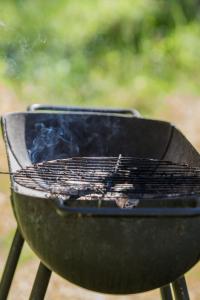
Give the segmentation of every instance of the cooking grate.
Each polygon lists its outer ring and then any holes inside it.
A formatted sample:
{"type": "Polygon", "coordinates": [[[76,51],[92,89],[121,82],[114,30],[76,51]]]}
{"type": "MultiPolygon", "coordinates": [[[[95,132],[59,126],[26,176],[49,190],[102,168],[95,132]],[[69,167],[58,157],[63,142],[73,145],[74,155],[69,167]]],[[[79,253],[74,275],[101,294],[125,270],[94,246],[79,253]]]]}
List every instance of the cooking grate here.
{"type": "Polygon", "coordinates": [[[14,181],[19,184],[28,188],[46,192],[68,199],[89,200],[115,200],[120,207],[132,207],[137,205],[140,199],[149,199],[177,197],[190,194],[200,194],[200,169],[183,165],[176,164],[166,161],[151,159],[142,159],[131,157],[122,157],[120,154],[119,157],[76,157],[68,159],[60,159],[36,164],[21,170],[14,174],[14,181]]]}

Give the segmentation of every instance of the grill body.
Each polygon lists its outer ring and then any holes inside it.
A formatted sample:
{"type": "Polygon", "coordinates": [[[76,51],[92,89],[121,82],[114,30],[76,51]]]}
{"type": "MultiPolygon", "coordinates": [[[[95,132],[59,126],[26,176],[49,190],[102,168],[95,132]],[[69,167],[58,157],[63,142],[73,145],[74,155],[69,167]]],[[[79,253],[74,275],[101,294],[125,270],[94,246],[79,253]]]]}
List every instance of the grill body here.
{"type": "MultiPolygon", "coordinates": [[[[68,280],[83,287],[100,292],[118,294],[125,294],[141,292],[159,287],[173,281],[188,270],[198,261],[200,252],[200,218],[198,214],[192,217],[187,215],[162,215],[165,208],[161,209],[161,213],[156,215],[143,211],[141,215],[123,215],[113,216],[89,214],[85,216],[81,214],[66,214],[61,215],[56,211],[52,199],[46,198],[44,193],[31,190],[18,186],[11,177],[12,185],[12,204],[21,233],[25,239],[44,264],[68,280]]],[[[200,166],[199,154],[179,131],[167,122],[149,120],[127,116],[99,113],[61,113],[19,113],[7,115],[3,119],[3,128],[10,166],[10,171],[13,172],[39,162],[56,159],[79,156],[116,156],[120,153],[125,156],[132,156],[142,158],[166,159],[176,163],[186,163],[192,166],[200,166]]],[[[95,205],[94,202],[83,201],[75,204],[83,207],[95,205]]]]}

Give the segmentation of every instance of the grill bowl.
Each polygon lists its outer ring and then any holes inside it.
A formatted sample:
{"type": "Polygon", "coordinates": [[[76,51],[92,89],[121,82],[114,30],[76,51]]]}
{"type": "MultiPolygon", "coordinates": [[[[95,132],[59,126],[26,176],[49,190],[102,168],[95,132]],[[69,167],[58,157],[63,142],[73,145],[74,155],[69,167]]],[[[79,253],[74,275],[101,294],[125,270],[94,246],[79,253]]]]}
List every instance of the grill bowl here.
{"type": "MultiPolygon", "coordinates": [[[[52,200],[27,196],[13,192],[13,202],[20,229],[25,239],[44,264],[66,279],[82,287],[99,292],[115,294],[126,294],[142,292],[162,286],[172,282],[191,268],[199,260],[200,228],[200,216],[186,216],[171,217],[167,216],[128,216],[115,217],[70,215],[63,217],[59,216],[52,204],[52,200]]],[[[84,201],[85,206],[89,204],[84,201]]]]}

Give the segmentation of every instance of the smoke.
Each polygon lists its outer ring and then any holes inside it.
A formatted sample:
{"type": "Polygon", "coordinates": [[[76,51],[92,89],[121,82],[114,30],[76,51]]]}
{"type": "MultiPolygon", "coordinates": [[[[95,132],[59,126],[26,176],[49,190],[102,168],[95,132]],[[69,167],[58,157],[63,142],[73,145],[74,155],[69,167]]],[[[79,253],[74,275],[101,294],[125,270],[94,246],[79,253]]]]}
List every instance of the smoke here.
{"type": "Polygon", "coordinates": [[[67,115],[57,114],[50,115],[46,114],[37,119],[33,119],[31,132],[32,132],[31,138],[29,137],[30,142],[28,146],[28,151],[30,159],[34,163],[61,158],[66,158],[76,156],[102,156],[113,155],[111,145],[113,140],[118,140],[119,135],[122,134],[121,125],[119,120],[108,117],[102,118],[99,120],[97,116],[93,116],[85,114],[79,115],[65,114],[67,115]]]}
{"type": "MultiPolygon", "coordinates": [[[[70,135],[66,136],[66,128],[64,128],[63,124],[59,124],[62,126],[48,126],[41,122],[39,122],[35,124],[35,131],[37,132],[37,136],[33,139],[31,150],[30,148],[28,152],[32,162],[36,163],[41,160],[44,160],[53,159],[56,147],[64,143],[65,144],[65,148],[67,147],[71,153],[72,148],[72,139],[70,135]]],[[[77,144],[73,149],[77,153],[78,151],[77,144]]]]}

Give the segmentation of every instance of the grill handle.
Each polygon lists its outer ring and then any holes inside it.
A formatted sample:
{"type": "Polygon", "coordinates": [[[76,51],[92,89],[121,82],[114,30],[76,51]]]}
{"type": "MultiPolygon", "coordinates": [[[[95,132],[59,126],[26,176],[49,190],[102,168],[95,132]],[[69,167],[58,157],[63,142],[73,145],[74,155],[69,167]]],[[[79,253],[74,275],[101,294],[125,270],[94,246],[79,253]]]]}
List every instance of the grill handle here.
{"type": "Polygon", "coordinates": [[[65,204],[64,201],[57,198],[54,198],[52,202],[56,211],[60,216],[64,217],[68,216],[83,217],[93,217],[91,216],[100,217],[171,217],[200,217],[200,207],[178,208],[173,208],[175,207],[169,208],[136,208],[130,209],[126,208],[102,207],[71,207],[65,204]]]}
{"type": "Polygon", "coordinates": [[[100,113],[117,114],[132,115],[130,116],[138,117],[140,116],[139,112],[133,109],[115,109],[97,108],[88,108],[82,107],[66,106],[62,106],[39,104],[33,104],[28,107],[27,110],[31,112],[34,111],[42,110],[43,111],[62,111],[71,112],[96,113],[100,113]]]}

